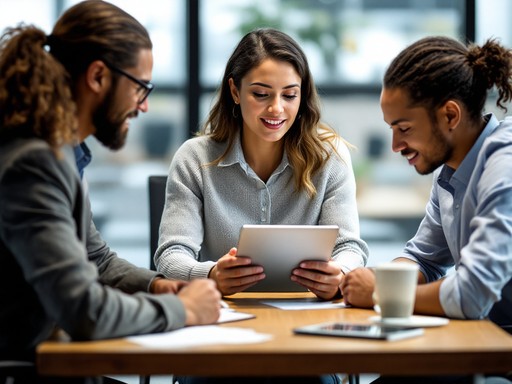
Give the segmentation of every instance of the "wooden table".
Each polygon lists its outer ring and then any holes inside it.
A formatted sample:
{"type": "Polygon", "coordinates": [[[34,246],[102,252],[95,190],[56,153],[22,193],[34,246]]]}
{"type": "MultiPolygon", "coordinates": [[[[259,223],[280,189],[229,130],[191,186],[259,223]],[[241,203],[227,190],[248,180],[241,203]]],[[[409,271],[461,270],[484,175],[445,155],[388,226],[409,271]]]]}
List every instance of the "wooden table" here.
{"type": "Polygon", "coordinates": [[[294,335],[292,329],[298,326],[333,320],[349,322],[367,323],[369,317],[376,314],[371,310],[346,308],[300,311],[282,310],[260,304],[260,298],[294,298],[304,294],[271,294],[246,293],[235,295],[225,300],[236,310],[256,314],[255,319],[223,324],[222,327],[249,327],[259,332],[273,335],[273,340],[262,343],[235,345],[213,345],[180,349],[148,348],[122,339],[88,342],[47,341],[40,345],[37,352],[37,363],[39,372],[44,375],[66,376],[121,375],[137,374],[142,375],[169,374],[207,376],[315,375],[335,372],[352,373],[376,373],[400,375],[423,374],[470,374],[503,373],[512,371],[512,337],[489,321],[465,321],[451,320],[448,325],[436,328],[426,328],[424,336],[394,342],[302,335],[294,335]]]}

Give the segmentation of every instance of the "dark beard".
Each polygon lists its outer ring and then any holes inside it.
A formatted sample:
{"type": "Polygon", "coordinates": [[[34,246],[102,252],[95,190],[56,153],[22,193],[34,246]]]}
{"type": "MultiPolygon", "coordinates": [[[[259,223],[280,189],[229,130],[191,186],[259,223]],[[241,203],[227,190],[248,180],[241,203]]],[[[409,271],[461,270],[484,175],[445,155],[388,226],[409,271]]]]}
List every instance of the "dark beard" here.
{"type": "Polygon", "coordinates": [[[113,150],[117,150],[123,147],[126,141],[128,131],[123,131],[122,128],[127,116],[118,116],[113,109],[115,104],[114,95],[115,85],[109,91],[102,104],[98,107],[93,116],[93,122],[96,129],[94,136],[105,146],[113,150]]]}
{"type": "Polygon", "coordinates": [[[439,126],[436,121],[432,128],[432,132],[435,144],[436,151],[432,159],[429,159],[430,161],[425,169],[421,170],[416,169],[419,174],[424,175],[429,174],[433,172],[439,167],[449,161],[453,154],[453,147],[447,143],[441,132],[439,126]]]}

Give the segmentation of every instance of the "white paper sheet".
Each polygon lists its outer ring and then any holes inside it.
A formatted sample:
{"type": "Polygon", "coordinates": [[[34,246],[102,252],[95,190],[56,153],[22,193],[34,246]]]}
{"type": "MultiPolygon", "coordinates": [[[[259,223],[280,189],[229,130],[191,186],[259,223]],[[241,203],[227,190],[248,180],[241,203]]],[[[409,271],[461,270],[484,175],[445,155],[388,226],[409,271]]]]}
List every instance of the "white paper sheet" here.
{"type": "Polygon", "coordinates": [[[125,339],[130,341],[147,347],[156,348],[174,349],[215,344],[235,344],[258,343],[264,342],[271,339],[273,335],[258,333],[252,329],[231,327],[223,327],[215,325],[208,325],[206,326],[192,326],[169,332],[147,335],[129,337],[125,339]]]}
{"type": "Polygon", "coordinates": [[[278,300],[269,300],[261,301],[261,303],[267,305],[275,307],[280,309],[287,310],[307,310],[320,309],[339,308],[343,308],[347,307],[345,303],[341,302],[327,301],[323,301],[316,298],[308,298],[304,299],[300,299],[278,300]]]}
{"type": "Polygon", "coordinates": [[[247,313],[239,312],[229,308],[222,308],[220,312],[220,316],[217,322],[217,323],[221,323],[237,321],[255,318],[255,315],[247,313]]]}

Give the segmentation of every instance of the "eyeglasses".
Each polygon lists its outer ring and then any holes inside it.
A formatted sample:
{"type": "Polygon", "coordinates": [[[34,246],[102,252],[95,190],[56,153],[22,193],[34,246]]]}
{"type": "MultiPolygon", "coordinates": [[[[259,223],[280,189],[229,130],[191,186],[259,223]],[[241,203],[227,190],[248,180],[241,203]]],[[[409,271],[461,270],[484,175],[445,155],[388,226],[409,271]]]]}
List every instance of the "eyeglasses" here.
{"type": "Polygon", "coordinates": [[[154,88],[154,85],[150,82],[141,80],[136,78],[130,74],[119,68],[104,60],[103,61],[107,66],[107,67],[116,72],[126,77],[130,80],[140,86],[136,91],[139,97],[137,102],[140,106],[147,98],[151,92],[154,88]]]}

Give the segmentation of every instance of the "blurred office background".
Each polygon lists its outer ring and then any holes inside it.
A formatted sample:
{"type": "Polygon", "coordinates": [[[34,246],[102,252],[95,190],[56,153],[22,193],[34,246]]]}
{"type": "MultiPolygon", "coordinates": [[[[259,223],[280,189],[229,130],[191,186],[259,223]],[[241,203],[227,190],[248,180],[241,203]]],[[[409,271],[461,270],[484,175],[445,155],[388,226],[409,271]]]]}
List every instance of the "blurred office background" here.
{"type": "MultiPolygon", "coordinates": [[[[273,26],[287,32],[299,41],[308,56],[312,71],[322,99],[324,119],[357,148],[352,154],[357,183],[362,236],[370,246],[369,266],[391,259],[400,252],[406,240],[412,236],[422,216],[432,177],[417,175],[399,155],[390,150],[391,132],[383,121],[379,105],[380,83],[386,66],[399,51],[413,41],[427,35],[446,35],[480,43],[491,37],[496,37],[510,47],[512,43],[512,24],[509,20],[512,10],[512,1],[507,0],[145,0],[111,0],[133,15],[147,27],[154,43],[154,81],[156,87],[149,100],[151,110],[132,122],[127,146],[115,154],[98,145],[94,138],[88,141],[95,157],[86,172],[96,224],[111,247],[123,257],[140,266],[149,267],[149,235],[147,177],[152,174],[165,174],[174,152],[180,144],[195,132],[207,115],[226,62],[235,45],[245,33],[256,27],[273,26]]],[[[23,22],[37,25],[49,33],[56,19],[64,10],[78,1],[66,0],[0,0],[0,29],[23,22]]],[[[493,95],[487,108],[502,118],[503,112],[495,108],[493,95]]],[[[151,383],[171,383],[168,376],[152,378],[151,383]]],[[[366,383],[373,379],[373,375],[363,375],[361,382],[366,383]]],[[[133,384],[138,382],[137,377],[121,378],[133,384]]]]}
{"type": "MultiPolygon", "coordinates": [[[[149,266],[149,239],[147,177],[152,174],[166,174],[175,149],[199,128],[209,110],[226,62],[235,45],[244,34],[255,27],[273,26],[287,32],[299,41],[307,55],[322,99],[324,120],[358,148],[351,153],[358,186],[358,204],[361,221],[362,236],[370,246],[370,265],[396,257],[406,240],[412,236],[423,213],[431,181],[430,176],[420,176],[399,156],[390,150],[391,132],[383,121],[379,105],[380,83],[386,67],[393,57],[408,44],[426,35],[446,35],[480,43],[490,37],[496,37],[510,47],[512,38],[512,25],[506,17],[512,13],[512,2],[508,0],[191,0],[112,0],[147,26],[154,43],[154,81],[156,87],[149,100],[150,111],[132,122],[127,146],[116,154],[106,150],[93,139],[87,140],[94,153],[93,162],[86,172],[96,224],[109,244],[123,257],[141,266],[149,266]]],[[[37,25],[49,33],[57,17],[76,0],[0,0],[0,29],[23,22],[37,25]]],[[[487,108],[502,117],[503,112],[493,107],[494,95],[487,108]]]]}

